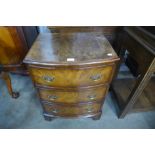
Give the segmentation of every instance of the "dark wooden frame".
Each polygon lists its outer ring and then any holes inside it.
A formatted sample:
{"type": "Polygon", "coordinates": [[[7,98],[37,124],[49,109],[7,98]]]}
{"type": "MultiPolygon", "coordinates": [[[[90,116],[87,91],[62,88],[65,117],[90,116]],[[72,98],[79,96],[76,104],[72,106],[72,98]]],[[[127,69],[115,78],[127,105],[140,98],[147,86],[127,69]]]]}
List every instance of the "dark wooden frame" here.
{"type": "MultiPolygon", "coordinates": [[[[114,94],[118,100],[119,105],[120,109],[120,113],[119,118],[124,118],[128,113],[133,112],[146,111],[150,110],[155,109],[155,105],[149,108],[144,108],[146,109],[134,111],[133,107],[136,103],[136,102],[148,84],[151,78],[155,71],[155,51],[152,47],[151,49],[150,43],[152,46],[152,40],[155,39],[155,35],[152,39],[152,35],[147,32],[141,28],[140,27],[132,28],[134,29],[126,27],[124,33],[125,33],[123,38],[124,38],[127,36],[125,35],[130,36],[130,40],[131,39],[135,42],[137,46],[135,49],[137,48],[142,49],[147,53],[146,55],[147,63],[141,62],[139,63],[143,64],[143,68],[141,69],[141,73],[139,77],[138,77],[135,85],[131,92],[127,98],[124,104],[125,105],[121,107],[120,104],[121,106],[120,102],[123,102],[118,98],[119,94],[117,93],[117,89],[113,87],[116,81],[117,83],[117,79],[113,81],[112,88],[114,94]],[[148,42],[145,41],[146,37],[148,42]],[[141,33],[136,33],[137,31],[141,33]],[[148,38],[151,37],[151,39],[148,38]]],[[[116,75],[117,74],[121,63],[123,62],[126,48],[128,51],[129,46],[127,44],[128,44],[128,40],[127,39],[127,43],[122,40],[126,40],[124,39],[122,39],[121,45],[118,46],[119,51],[118,54],[121,60],[118,66],[116,75]]],[[[138,53],[140,57],[140,53],[141,51],[136,50],[132,53],[138,53]]]]}

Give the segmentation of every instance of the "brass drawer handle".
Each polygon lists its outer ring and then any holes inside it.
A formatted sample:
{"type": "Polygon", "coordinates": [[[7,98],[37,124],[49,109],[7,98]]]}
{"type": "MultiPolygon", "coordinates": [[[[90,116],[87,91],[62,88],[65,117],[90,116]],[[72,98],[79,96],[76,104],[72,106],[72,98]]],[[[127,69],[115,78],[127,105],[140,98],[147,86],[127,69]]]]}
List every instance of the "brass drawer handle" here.
{"type": "Polygon", "coordinates": [[[90,95],[87,97],[91,100],[94,100],[96,97],[96,95],[90,95]]]}
{"type": "Polygon", "coordinates": [[[87,112],[92,112],[94,110],[90,109],[92,110],[87,110],[87,112]]]}
{"type": "Polygon", "coordinates": [[[90,76],[90,79],[94,81],[97,81],[101,79],[102,75],[101,74],[98,74],[90,76]]]}
{"type": "Polygon", "coordinates": [[[55,95],[50,95],[49,94],[48,99],[53,100],[55,100],[59,97],[55,95]]]}
{"type": "Polygon", "coordinates": [[[51,111],[54,113],[58,113],[58,110],[55,109],[51,111]]]}
{"type": "Polygon", "coordinates": [[[50,76],[43,76],[43,80],[45,80],[47,82],[52,82],[54,79],[54,77],[50,76]]]}
{"type": "Polygon", "coordinates": [[[93,111],[93,108],[92,107],[87,107],[86,109],[88,113],[89,111],[89,113],[93,111]]]}

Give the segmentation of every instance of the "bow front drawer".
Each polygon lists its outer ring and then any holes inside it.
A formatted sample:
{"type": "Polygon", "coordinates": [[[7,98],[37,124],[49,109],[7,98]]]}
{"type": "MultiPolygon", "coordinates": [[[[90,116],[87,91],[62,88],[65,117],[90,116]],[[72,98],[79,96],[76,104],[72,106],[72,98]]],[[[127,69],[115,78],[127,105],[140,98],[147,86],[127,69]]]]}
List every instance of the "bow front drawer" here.
{"type": "Polygon", "coordinates": [[[42,68],[30,67],[29,69],[31,74],[36,85],[42,85],[52,87],[70,87],[91,86],[100,84],[109,83],[111,79],[113,70],[113,66],[111,65],[109,66],[103,66],[92,68],[73,69],[60,69],[46,68],[42,68]]]}
{"type": "Polygon", "coordinates": [[[96,103],[90,104],[86,104],[79,106],[66,106],[52,105],[45,103],[44,102],[43,106],[45,113],[50,114],[56,116],[75,117],[73,116],[88,115],[95,114],[99,112],[100,112],[100,111],[102,104],[96,103]]]}
{"type": "Polygon", "coordinates": [[[86,102],[91,102],[104,100],[103,99],[107,91],[107,86],[101,86],[99,87],[94,87],[90,89],[81,89],[73,91],[61,90],[62,89],[58,90],[43,89],[39,89],[40,98],[45,101],[57,103],[74,104],[86,102]]]}

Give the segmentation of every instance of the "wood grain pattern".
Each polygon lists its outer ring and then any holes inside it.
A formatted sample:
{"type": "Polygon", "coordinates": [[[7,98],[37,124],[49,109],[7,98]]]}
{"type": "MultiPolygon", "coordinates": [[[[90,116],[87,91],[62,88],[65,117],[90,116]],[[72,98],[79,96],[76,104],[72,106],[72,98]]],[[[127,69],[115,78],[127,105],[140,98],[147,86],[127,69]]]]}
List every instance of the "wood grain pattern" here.
{"type": "Polygon", "coordinates": [[[71,33],[75,32],[73,33],[78,32],[98,32],[102,33],[111,44],[114,45],[117,38],[116,38],[118,34],[122,29],[122,27],[120,26],[48,26],[48,30],[49,30],[53,33],[71,33]]]}
{"type": "Polygon", "coordinates": [[[8,73],[6,72],[13,72],[25,74],[27,71],[26,67],[22,62],[28,50],[27,44],[22,30],[22,27],[11,26],[11,27],[4,26],[0,26],[0,73],[2,70],[2,76],[1,76],[6,82],[7,87],[9,91],[9,93],[13,98],[17,98],[19,95],[19,93],[13,92],[11,84],[11,79],[8,73]]]}
{"type": "Polygon", "coordinates": [[[86,63],[99,62],[103,62],[105,61],[118,59],[117,55],[116,54],[110,44],[104,36],[100,33],[95,33],[91,32],[93,33],[60,33],[52,34],[48,33],[44,34],[40,34],[33,45],[28,54],[24,60],[25,63],[37,64],[44,65],[44,64],[51,65],[66,65],[70,64],[73,65],[82,63],[86,63]],[[72,58],[75,60],[73,61],[68,61],[68,58],[72,58]]]}
{"type": "MultiPolygon", "coordinates": [[[[27,75],[27,69],[25,64],[23,64],[23,60],[28,51],[28,47],[29,48],[27,43],[28,39],[27,38],[30,34],[26,36],[24,36],[28,33],[24,32],[26,33],[23,32],[24,27],[19,26],[0,26],[0,72],[2,71],[6,73],[2,73],[2,78],[5,80],[10,94],[13,98],[17,98],[19,95],[19,93],[17,93],[13,92],[11,85],[11,78],[10,78],[8,73],[6,72],[13,72],[24,75],[27,75]],[[4,74],[7,76],[3,76],[4,74]]],[[[31,38],[33,38],[34,40],[34,38],[31,32],[31,38]]],[[[33,27],[29,27],[30,30],[33,27]]],[[[31,43],[33,40],[31,39],[31,43]]]]}
{"type": "MultiPolygon", "coordinates": [[[[147,111],[152,110],[150,109],[155,109],[155,98],[154,94],[155,90],[155,79],[153,76],[151,80],[149,83],[137,100],[133,107],[133,108],[130,112],[147,111]]],[[[126,106],[127,102],[126,104],[127,99],[131,92],[131,91],[134,87],[136,83],[136,80],[132,79],[119,79],[115,84],[114,82],[113,89],[115,90],[116,96],[118,100],[119,106],[122,109],[126,106]]]]}
{"type": "Polygon", "coordinates": [[[100,66],[99,67],[93,68],[71,69],[65,69],[51,69],[45,68],[47,69],[37,68],[31,68],[30,66],[29,70],[31,74],[33,77],[33,79],[36,84],[43,85],[51,87],[74,87],[79,86],[77,87],[84,86],[89,86],[93,85],[102,84],[110,82],[112,73],[113,71],[113,66],[108,66],[104,67],[100,66]],[[96,80],[94,79],[96,76],[96,80]],[[51,82],[50,79],[47,78],[51,78],[51,82]]]}
{"type": "Polygon", "coordinates": [[[149,66],[149,65],[152,61],[154,57],[152,53],[148,52],[147,51],[143,46],[139,46],[139,43],[130,36],[128,35],[127,34],[124,40],[124,45],[129,52],[131,57],[135,60],[136,60],[136,61],[138,65],[138,72],[141,73],[147,70],[149,66]],[[138,50],[139,52],[137,52],[138,50]],[[138,53],[140,52],[140,54],[138,53]]]}
{"type": "Polygon", "coordinates": [[[102,106],[101,102],[100,104],[98,103],[90,104],[86,104],[78,106],[63,106],[57,105],[53,104],[55,105],[45,104],[47,103],[43,104],[44,111],[49,114],[57,116],[62,116],[73,117],[83,115],[87,115],[99,113],[102,106]]]}
{"type": "Polygon", "coordinates": [[[117,30],[121,28],[117,26],[78,26],[80,27],[76,26],[48,26],[48,29],[51,30],[52,33],[66,33],[81,32],[102,32],[105,36],[108,35],[113,35],[113,33],[119,31],[117,30]]]}
{"type": "Polygon", "coordinates": [[[138,76],[134,81],[126,79],[126,81],[122,80],[124,79],[114,81],[113,85],[113,89],[115,94],[118,99],[120,108],[121,109],[120,118],[124,118],[126,114],[132,112],[147,111],[153,109],[155,109],[155,105],[153,102],[154,99],[152,93],[154,90],[149,84],[150,80],[152,85],[154,85],[154,82],[152,82],[151,78],[155,69],[155,35],[145,31],[143,28],[139,27],[125,27],[124,36],[122,40],[123,40],[119,53],[122,61],[123,63],[124,58],[125,50],[127,50],[129,55],[136,63],[137,68],[138,76]],[[121,89],[116,86],[120,86],[121,84],[121,89]],[[147,84],[150,88],[148,90],[147,84]]]}
{"type": "Polygon", "coordinates": [[[90,89],[81,89],[72,91],[66,90],[61,90],[63,89],[58,90],[52,89],[39,89],[39,94],[41,99],[45,101],[56,103],[64,104],[69,105],[73,104],[77,105],[79,103],[91,102],[98,101],[102,101],[104,97],[106,94],[108,87],[103,85],[102,86],[96,87],[94,87],[90,89]]]}
{"type": "Polygon", "coordinates": [[[19,32],[22,33],[21,31],[21,27],[0,27],[0,64],[5,65],[14,65],[21,64],[25,56],[28,49],[26,45],[26,41],[20,36],[23,34],[19,34],[19,32]]]}
{"type": "Polygon", "coordinates": [[[106,39],[101,33],[91,32],[84,32],[80,33],[72,32],[58,32],[60,33],[44,34],[40,34],[30,50],[24,61],[28,66],[29,70],[35,86],[38,88],[38,92],[40,96],[44,111],[44,116],[46,120],[50,120],[54,117],[76,117],[80,116],[91,117],[95,120],[99,119],[101,117],[102,109],[102,103],[108,90],[110,83],[112,79],[116,63],[119,59],[110,44],[106,39]],[[68,57],[70,61],[68,61],[68,57]]]}

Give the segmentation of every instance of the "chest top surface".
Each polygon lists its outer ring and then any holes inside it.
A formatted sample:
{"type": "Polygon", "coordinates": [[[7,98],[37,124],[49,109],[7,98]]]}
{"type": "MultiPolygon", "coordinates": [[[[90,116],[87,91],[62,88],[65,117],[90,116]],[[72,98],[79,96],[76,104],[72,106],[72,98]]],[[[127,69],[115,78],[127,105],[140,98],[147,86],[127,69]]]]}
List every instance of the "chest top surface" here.
{"type": "Polygon", "coordinates": [[[96,62],[100,62],[113,60],[118,58],[115,52],[108,41],[104,36],[103,34],[94,32],[81,32],[79,33],[44,33],[40,34],[29,51],[24,61],[25,63],[36,64],[75,64],[96,62]]]}

